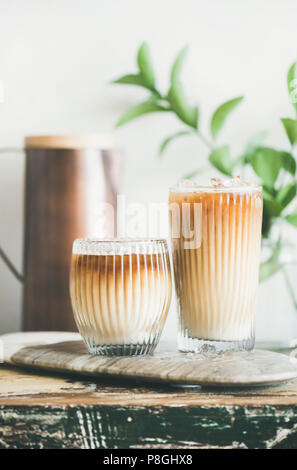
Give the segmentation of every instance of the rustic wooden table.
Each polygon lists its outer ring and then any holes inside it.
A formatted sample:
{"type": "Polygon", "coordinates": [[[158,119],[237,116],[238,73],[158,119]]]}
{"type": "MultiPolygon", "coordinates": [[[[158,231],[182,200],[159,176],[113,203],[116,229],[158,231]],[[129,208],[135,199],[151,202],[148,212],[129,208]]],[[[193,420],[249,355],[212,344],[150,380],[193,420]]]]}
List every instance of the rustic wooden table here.
{"type": "Polygon", "coordinates": [[[201,389],[197,387],[185,388],[167,385],[140,385],[133,381],[75,379],[68,375],[55,375],[10,367],[2,365],[0,369],[0,448],[183,448],[187,449],[202,448],[297,448],[297,379],[286,384],[265,388],[233,390],[201,389]]]}

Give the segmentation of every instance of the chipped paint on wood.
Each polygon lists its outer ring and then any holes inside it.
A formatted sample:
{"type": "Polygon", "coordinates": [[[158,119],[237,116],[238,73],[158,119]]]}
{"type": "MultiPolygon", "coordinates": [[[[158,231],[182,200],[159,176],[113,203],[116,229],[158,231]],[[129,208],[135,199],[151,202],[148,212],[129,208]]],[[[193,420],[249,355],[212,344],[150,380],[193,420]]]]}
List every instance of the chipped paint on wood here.
{"type": "Polygon", "coordinates": [[[213,390],[194,388],[179,388],[162,385],[139,386],[135,383],[86,380],[78,381],[70,377],[37,375],[29,371],[11,369],[3,367],[0,370],[0,448],[85,448],[89,449],[142,448],[297,448],[297,381],[275,387],[246,390],[213,390]]]}
{"type": "Polygon", "coordinates": [[[140,407],[121,407],[95,406],[91,407],[26,407],[0,407],[0,448],[83,448],[87,449],[104,448],[263,448],[297,448],[297,406],[292,408],[284,407],[278,409],[274,407],[267,407],[252,409],[234,406],[220,407],[140,407]]]}

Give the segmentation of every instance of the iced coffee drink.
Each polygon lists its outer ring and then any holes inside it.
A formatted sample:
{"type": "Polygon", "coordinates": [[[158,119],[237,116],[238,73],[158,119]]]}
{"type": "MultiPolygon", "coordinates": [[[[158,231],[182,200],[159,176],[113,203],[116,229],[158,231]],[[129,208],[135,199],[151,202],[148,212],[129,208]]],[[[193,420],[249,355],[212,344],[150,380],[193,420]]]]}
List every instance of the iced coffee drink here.
{"type": "Polygon", "coordinates": [[[151,353],[156,347],[166,319],[170,304],[171,296],[171,280],[170,263],[167,244],[165,240],[153,240],[147,239],[137,240],[129,239],[97,240],[79,239],[74,241],[71,265],[70,286],[70,292],[75,321],[81,334],[85,341],[89,350],[93,354],[106,355],[134,355],[151,353]]]}
{"type": "Polygon", "coordinates": [[[238,178],[233,180],[224,182],[213,179],[209,186],[200,186],[190,182],[182,183],[170,191],[170,212],[175,283],[178,303],[179,327],[179,349],[183,351],[209,351],[220,352],[229,350],[252,349],[254,344],[254,320],[258,281],[259,262],[261,238],[262,210],[262,191],[260,186],[246,184],[238,178]]]}

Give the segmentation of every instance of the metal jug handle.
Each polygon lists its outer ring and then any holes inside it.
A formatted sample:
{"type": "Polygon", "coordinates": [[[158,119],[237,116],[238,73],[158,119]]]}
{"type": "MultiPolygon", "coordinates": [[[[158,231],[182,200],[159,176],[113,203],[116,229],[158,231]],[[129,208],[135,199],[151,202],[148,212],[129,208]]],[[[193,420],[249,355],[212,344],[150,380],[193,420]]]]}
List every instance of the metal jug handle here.
{"type": "MultiPolygon", "coordinates": [[[[24,276],[16,269],[14,265],[10,260],[1,247],[0,248],[0,257],[4,262],[9,269],[13,274],[20,282],[24,282],[24,276]]],[[[12,148],[0,148],[0,153],[17,153],[22,152],[25,150],[21,148],[14,148],[10,147],[12,148]]]]}

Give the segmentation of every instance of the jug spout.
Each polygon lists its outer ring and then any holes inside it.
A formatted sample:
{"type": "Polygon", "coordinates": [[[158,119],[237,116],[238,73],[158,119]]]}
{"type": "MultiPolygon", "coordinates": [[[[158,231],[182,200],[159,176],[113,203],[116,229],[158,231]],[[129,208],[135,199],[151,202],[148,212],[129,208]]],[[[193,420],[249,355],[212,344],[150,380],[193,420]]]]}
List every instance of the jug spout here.
{"type": "Polygon", "coordinates": [[[0,246],[0,257],[4,262],[10,270],[19,281],[22,282],[24,281],[24,276],[18,271],[10,260],[0,246]]]}

